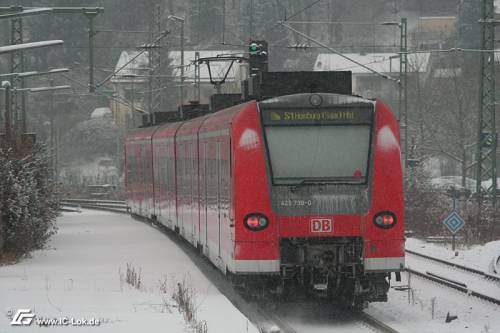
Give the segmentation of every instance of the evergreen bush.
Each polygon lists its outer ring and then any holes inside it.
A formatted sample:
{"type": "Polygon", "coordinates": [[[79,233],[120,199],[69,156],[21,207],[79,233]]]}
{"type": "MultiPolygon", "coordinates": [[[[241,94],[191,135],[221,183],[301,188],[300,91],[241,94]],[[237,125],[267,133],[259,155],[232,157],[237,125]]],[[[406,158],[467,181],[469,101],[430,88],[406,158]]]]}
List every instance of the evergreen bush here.
{"type": "Polygon", "coordinates": [[[56,191],[56,184],[49,179],[50,171],[49,161],[50,157],[48,150],[43,146],[35,146],[33,150],[27,155],[20,157],[19,153],[11,149],[0,149],[0,210],[3,223],[4,244],[3,249],[5,253],[12,253],[18,255],[22,255],[43,247],[49,239],[57,230],[55,222],[58,212],[59,202],[56,191]]]}

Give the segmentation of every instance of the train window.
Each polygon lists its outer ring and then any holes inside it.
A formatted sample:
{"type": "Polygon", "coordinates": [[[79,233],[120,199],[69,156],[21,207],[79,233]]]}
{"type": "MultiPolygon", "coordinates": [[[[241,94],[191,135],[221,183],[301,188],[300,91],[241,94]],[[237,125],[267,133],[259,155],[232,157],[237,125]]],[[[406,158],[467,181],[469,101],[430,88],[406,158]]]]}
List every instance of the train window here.
{"type": "Polygon", "coordinates": [[[296,184],[309,181],[314,182],[329,181],[338,182],[365,183],[367,172],[371,129],[369,125],[346,125],[324,126],[269,126],[265,128],[274,184],[296,184]]]}

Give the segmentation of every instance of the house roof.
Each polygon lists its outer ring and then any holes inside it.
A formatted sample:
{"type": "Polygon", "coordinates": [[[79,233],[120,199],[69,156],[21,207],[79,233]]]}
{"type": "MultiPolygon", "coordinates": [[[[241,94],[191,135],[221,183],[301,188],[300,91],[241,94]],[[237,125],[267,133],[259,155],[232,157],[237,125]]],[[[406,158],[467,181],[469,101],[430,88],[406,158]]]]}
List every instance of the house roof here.
{"type": "MultiPolygon", "coordinates": [[[[369,53],[365,54],[344,54],[345,56],[378,72],[385,73],[392,73],[399,72],[400,63],[398,54],[394,53],[369,53]]],[[[314,65],[313,71],[350,71],[354,74],[372,74],[369,70],[356,64],[349,60],[336,54],[319,54],[314,65]]],[[[418,53],[414,54],[408,54],[408,72],[426,72],[429,64],[430,53],[418,53]]]]}
{"type": "Polygon", "coordinates": [[[142,52],[138,50],[125,50],[122,51],[114,70],[117,74],[112,78],[111,82],[126,82],[137,81],[139,82],[148,80],[146,77],[140,77],[148,74],[149,64],[149,57],[148,52],[138,53],[142,52]]]}

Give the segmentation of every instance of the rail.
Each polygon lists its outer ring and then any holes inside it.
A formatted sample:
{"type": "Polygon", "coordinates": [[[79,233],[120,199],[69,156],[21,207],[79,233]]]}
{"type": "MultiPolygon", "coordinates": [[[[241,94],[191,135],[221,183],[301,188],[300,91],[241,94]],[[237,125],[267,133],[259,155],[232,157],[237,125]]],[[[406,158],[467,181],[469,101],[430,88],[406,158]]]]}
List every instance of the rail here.
{"type": "Polygon", "coordinates": [[[491,271],[496,274],[499,274],[500,276],[500,255],[496,256],[498,257],[493,258],[491,265],[491,271]]]}
{"type": "Polygon", "coordinates": [[[85,208],[103,210],[119,213],[129,213],[129,208],[125,201],[109,200],[82,199],[62,199],[61,202],[61,210],[66,211],[76,211],[80,208],[85,208]]]}
{"type": "Polygon", "coordinates": [[[478,292],[470,289],[467,285],[463,283],[458,281],[452,280],[430,272],[421,272],[407,267],[406,270],[409,273],[414,274],[425,279],[444,285],[448,287],[472,296],[491,302],[495,304],[500,305],[500,300],[478,292]]]}
{"type": "Polygon", "coordinates": [[[362,312],[361,314],[360,312],[361,319],[366,323],[375,329],[380,332],[387,333],[398,333],[400,332],[396,330],[384,323],[372,316],[364,312],[362,312]]]}
{"type": "Polygon", "coordinates": [[[480,275],[486,278],[491,280],[500,282],[500,276],[496,276],[483,271],[466,266],[455,263],[445,260],[432,257],[431,256],[420,253],[410,250],[406,249],[405,252],[410,254],[416,256],[427,259],[428,260],[438,262],[442,264],[456,268],[475,274],[480,275]]]}

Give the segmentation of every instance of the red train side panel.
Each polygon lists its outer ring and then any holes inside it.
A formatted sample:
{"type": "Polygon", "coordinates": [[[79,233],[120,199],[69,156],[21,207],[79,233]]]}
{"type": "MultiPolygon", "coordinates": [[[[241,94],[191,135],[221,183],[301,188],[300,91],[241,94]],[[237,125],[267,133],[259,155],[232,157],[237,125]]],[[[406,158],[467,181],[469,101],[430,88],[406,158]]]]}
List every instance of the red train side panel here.
{"type": "Polygon", "coordinates": [[[126,174],[125,179],[127,195],[127,203],[131,209],[132,213],[150,218],[154,213],[154,198],[153,175],[153,158],[151,141],[153,135],[158,127],[152,127],[150,128],[140,129],[133,132],[127,136],[125,146],[125,152],[126,174]]]}

